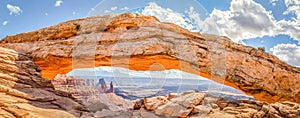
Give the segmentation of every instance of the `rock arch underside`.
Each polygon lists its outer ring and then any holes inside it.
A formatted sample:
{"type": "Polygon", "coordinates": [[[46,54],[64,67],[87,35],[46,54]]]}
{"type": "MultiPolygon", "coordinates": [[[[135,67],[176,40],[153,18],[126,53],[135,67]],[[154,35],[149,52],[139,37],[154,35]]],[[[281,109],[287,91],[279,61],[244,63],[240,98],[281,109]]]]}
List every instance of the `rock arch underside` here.
{"type": "Polygon", "coordinates": [[[171,23],[161,22],[155,17],[132,14],[124,14],[120,15],[112,15],[98,16],[64,22],[57,25],[30,32],[5,37],[0,43],[1,47],[12,49],[19,52],[30,54],[35,62],[41,70],[42,77],[52,80],[58,74],[63,74],[68,72],[75,68],[83,68],[99,66],[112,66],[123,67],[135,70],[146,70],[177,69],[202,76],[221,83],[227,85],[234,87],[248,94],[253,96],[258,100],[270,102],[285,101],[290,101],[300,103],[300,69],[289,65],[281,61],[276,57],[266,52],[247,46],[233,42],[227,37],[191,32],[171,23]]]}

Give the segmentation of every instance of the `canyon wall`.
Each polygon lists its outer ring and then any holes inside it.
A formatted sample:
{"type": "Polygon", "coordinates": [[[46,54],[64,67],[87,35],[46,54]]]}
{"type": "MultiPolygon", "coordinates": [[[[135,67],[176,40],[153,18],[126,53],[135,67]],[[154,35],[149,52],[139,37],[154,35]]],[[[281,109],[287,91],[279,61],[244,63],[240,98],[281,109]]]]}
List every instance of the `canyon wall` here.
{"type": "Polygon", "coordinates": [[[84,116],[90,116],[86,108],[86,107],[70,96],[72,96],[68,93],[59,91],[55,91],[53,86],[49,80],[40,77],[40,70],[37,65],[35,65],[30,56],[23,53],[19,53],[10,49],[0,48],[0,117],[9,118],[28,118],[37,117],[42,118],[46,117],[51,118],[64,117],[68,118],[84,116]]]}
{"type": "Polygon", "coordinates": [[[52,80],[58,74],[63,74],[68,72],[75,68],[83,68],[99,66],[115,66],[128,68],[134,70],[155,70],[178,69],[186,72],[193,73],[236,88],[241,90],[259,100],[271,102],[282,101],[290,101],[300,103],[300,69],[289,65],[283,62],[276,57],[270,54],[254,48],[233,42],[227,37],[191,32],[171,23],[161,22],[155,17],[132,14],[123,14],[119,15],[109,15],[92,17],[64,22],[57,25],[26,33],[18,34],[14,36],[8,36],[0,41],[0,46],[32,55],[34,61],[41,69],[42,77],[52,80]]]}

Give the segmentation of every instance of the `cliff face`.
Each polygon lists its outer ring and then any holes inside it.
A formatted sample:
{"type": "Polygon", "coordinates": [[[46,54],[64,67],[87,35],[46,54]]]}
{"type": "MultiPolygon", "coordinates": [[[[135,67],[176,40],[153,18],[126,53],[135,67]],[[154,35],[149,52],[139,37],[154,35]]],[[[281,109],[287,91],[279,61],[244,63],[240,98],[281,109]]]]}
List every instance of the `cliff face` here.
{"type": "Polygon", "coordinates": [[[283,101],[287,101],[300,102],[300,86],[299,82],[300,76],[300,69],[289,65],[281,61],[274,56],[267,53],[248,46],[237,44],[227,38],[213,35],[194,33],[173,24],[160,22],[154,17],[132,14],[124,14],[120,15],[108,15],[75,20],[62,23],[57,25],[32,32],[19,34],[14,36],[9,36],[0,41],[0,46],[31,54],[35,63],[42,69],[42,77],[53,79],[56,74],[63,74],[68,72],[74,68],[78,68],[100,66],[115,66],[124,67],[135,70],[155,70],[176,69],[200,75],[216,81],[239,89],[250,95],[253,95],[256,99],[270,102],[283,101]]]}
{"type": "Polygon", "coordinates": [[[82,116],[85,112],[87,115],[86,108],[80,104],[70,97],[68,93],[55,91],[50,81],[40,77],[40,69],[33,62],[31,57],[25,54],[16,52],[12,50],[3,48],[0,47],[0,117],[16,118],[39,117],[52,117],[54,118],[58,116],[69,118],[70,117],[77,117],[82,116]]]}

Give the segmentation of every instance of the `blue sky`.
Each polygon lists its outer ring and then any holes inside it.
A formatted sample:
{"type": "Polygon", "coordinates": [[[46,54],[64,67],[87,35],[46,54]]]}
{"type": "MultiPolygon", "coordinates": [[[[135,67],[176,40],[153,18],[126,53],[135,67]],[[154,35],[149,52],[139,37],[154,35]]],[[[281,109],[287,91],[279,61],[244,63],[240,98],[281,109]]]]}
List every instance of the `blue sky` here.
{"type": "Polygon", "coordinates": [[[142,1],[126,0],[68,0],[0,0],[0,39],[4,38],[7,35],[13,35],[19,33],[33,31],[45,27],[57,24],[64,21],[86,17],[90,15],[101,14],[119,13],[124,12],[132,12],[137,8],[144,7],[138,12],[147,15],[154,15],[164,21],[172,22],[188,29],[202,32],[228,36],[234,41],[255,47],[265,47],[267,52],[269,52],[277,56],[284,61],[296,66],[300,66],[300,48],[299,44],[300,38],[300,9],[300,2],[297,0],[198,0],[200,1],[192,0],[186,1],[183,3],[179,0],[171,2],[168,0],[144,0],[142,1]],[[173,21],[169,19],[169,21],[167,16],[183,17],[173,21]],[[185,14],[185,16],[178,16],[178,14],[185,14]],[[190,22],[197,27],[190,26],[190,22]],[[165,10],[169,7],[172,11],[165,10]],[[201,20],[197,19],[197,14],[201,20]],[[191,19],[186,22],[186,18],[191,19]]]}

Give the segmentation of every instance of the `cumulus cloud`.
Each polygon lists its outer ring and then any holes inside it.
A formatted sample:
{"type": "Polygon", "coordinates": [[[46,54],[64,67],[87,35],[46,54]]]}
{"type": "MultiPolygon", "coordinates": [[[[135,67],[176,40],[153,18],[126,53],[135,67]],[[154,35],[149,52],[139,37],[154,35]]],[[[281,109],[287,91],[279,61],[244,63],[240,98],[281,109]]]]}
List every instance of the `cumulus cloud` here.
{"type": "MultiPolygon", "coordinates": [[[[286,27],[287,29],[292,30],[294,30],[291,32],[299,32],[300,30],[300,24],[299,26],[300,20],[300,1],[298,0],[285,0],[285,4],[287,8],[287,10],[283,13],[284,15],[289,14],[290,14],[290,13],[295,15],[296,17],[297,18],[292,18],[292,20],[287,20],[289,21],[283,20],[280,21],[280,25],[282,25],[286,27]]],[[[292,38],[296,38],[296,39],[300,38],[299,34],[298,36],[292,35],[292,38]]]]}
{"type": "Polygon", "coordinates": [[[217,10],[219,9],[214,9],[210,15],[204,20],[204,24],[198,23],[202,28],[203,26],[202,32],[206,33],[210,33],[227,36],[231,38],[233,41],[238,42],[247,39],[266,36],[272,36],[277,35],[275,31],[279,28],[272,14],[268,11],[261,5],[251,0],[232,0],[231,3],[229,10],[225,11],[217,10]]]}
{"type": "MultiPolygon", "coordinates": [[[[290,19],[292,20],[282,20],[277,23],[280,25],[281,29],[280,31],[284,34],[286,34],[293,38],[298,40],[299,43],[300,39],[300,24],[300,1],[298,0],[285,0],[285,4],[287,8],[287,10],[283,13],[284,15],[289,14],[293,14],[297,17],[290,19]]],[[[279,44],[271,48],[272,53],[282,60],[292,65],[300,67],[300,46],[299,46],[295,44],[279,44]]]]}
{"type": "Polygon", "coordinates": [[[105,10],[104,13],[110,13],[112,11],[108,10],[105,10]]]}
{"type": "Polygon", "coordinates": [[[9,4],[6,5],[7,9],[11,12],[8,14],[12,15],[15,14],[16,15],[20,15],[22,12],[21,8],[18,6],[16,6],[9,4]]]}
{"type": "Polygon", "coordinates": [[[275,55],[280,59],[292,65],[300,67],[300,46],[298,46],[295,44],[279,44],[270,49],[273,53],[275,55]]]}
{"type": "Polygon", "coordinates": [[[282,14],[294,13],[297,17],[297,19],[300,19],[300,1],[298,0],[285,0],[285,4],[287,8],[287,10],[282,14]]]}
{"type": "Polygon", "coordinates": [[[271,12],[267,11],[263,6],[251,0],[232,0],[231,2],[230,9],[226,11],[222,11],[215,8],[210,15],[204,20],[200,19],[200,14],[196,12],[192,6],[184,14],[175,12],[167,8],[163,8],[152,2],[142,10],[142,14],[148,15],[152,15],[157,17],[163,21],[174,23],[192,31],[199,31],[203,33],[207,33],[227,36],[231,38],[234,42],[242,42],[242,40],[259,37],[267,36],[271,36],[278,35],[282,31],[273,16],[271,12]]]}
{"type": "MultiPolygon", "coordinates": [[[[144,8],[141,13],[147,15],[155,16],[161,20],[161,21],[173,23],[192,31],[198,31],[203,33],[207,33],[220,35],[227,36],[233,40],[234,42],[243,43],[243,40],[254,38],[267,36],[286,35],[290,36],[294,40],[300,41],[300,0],[285,0],[285,2],[287,9],[283,14],[288,14],[290,13],[295,14],[296,18],[289,20],[285,20],[285,19],[278,21],[275,19],[271,11],[267,11],[262,5],[252,0],[232,0],[230,4],[229,10],[221,10],[215,9],[204,19],[200,19],[201,14],[197,13],[193,7],[191,7],[183,13],[178,13],[170,9],[162,7],[153,2],[149,3],[149,5],[144,8]]],[[[296,55],[300,55],[299,47],[295,44],[280,44],[272,48],[273,54],[277,56],[281,59],[293,65],[300,66],[300,58],[296,55]]],[[[270,3],[274,3],[278,2],[278,0],[270,0],[270,3]]]]}
{"type": "MultiPolygon", "coordinates": [[[[296,40],[300,41],[300,34],[297,32],[300,32],[300,17],[300,1],[296,0],[286,0],[286,3],[288,7],[287,13],[295,13],[297,17],[293,20],[284,20],[276,21],[271,11],[267,11],[262,5],[257,3],[252,0],[232,0],[230,6],[229,10],[223,11],[216,9],[214,9],[210,15],[204,20],[198,19],[194,20],[199,27],[203,30],[200,32],[227,36],[231,38],[234,42],[240,42],[246,39],[248,39],[266,36],[274,36],[282,34],[287,35],[296,40]]],[[[190,9],[188,12],[191,19],[197,18],[197,14],[190,14],[194,11],[190,9]]]]}
{"type": "Polygon", "coordinates": [[[111,6],[111,11],[114,11],[118,9],[118,7],[116,6],[112,7],[111,6]]]}
{"type": "Polygon", "coordinates": [[[280,1],[278,0],[270,0],[269,3],[273,5],[271,6],[276,6],[276,2],[280,1]]]}
{"type": "Polygon", "coordinates": [[[61,6],[63,3],[63,1],[62,0],[58,0],[56,1],[54,6],[57,7],[61,6]]]}
{"type": "Polygon", "coordinates": [[[4,26],[6,26],[8,23],[8,21],[5,21],[1,24],[4,26]]]}
{"type": "Polygon", "coordinates": [[[121,10],[129,10],[129,8],[125,6],[126,7],[121,8],[121,10]]]}
{"type": "Polygon", "coordinates": [[[142,10],[141,14],[152,16],[155,16],[162,21],[166,22],[170,22],[178,25],[182,27],[190,30],[194,29],[194,26],[191,24],[189,24],[190,20],[186,18],[184,18],[184,15],[179,13],[175,12],[172,10],[168,8],[163,8],[155,3],[154,2],[150,2],[148,6],[147,6],[142,10]]]}
{"type": "Polygon", "coordinates": [[[73,11],[72,14],[74,15],[78,15],[79,13],[80,12],[73,11]]]}

